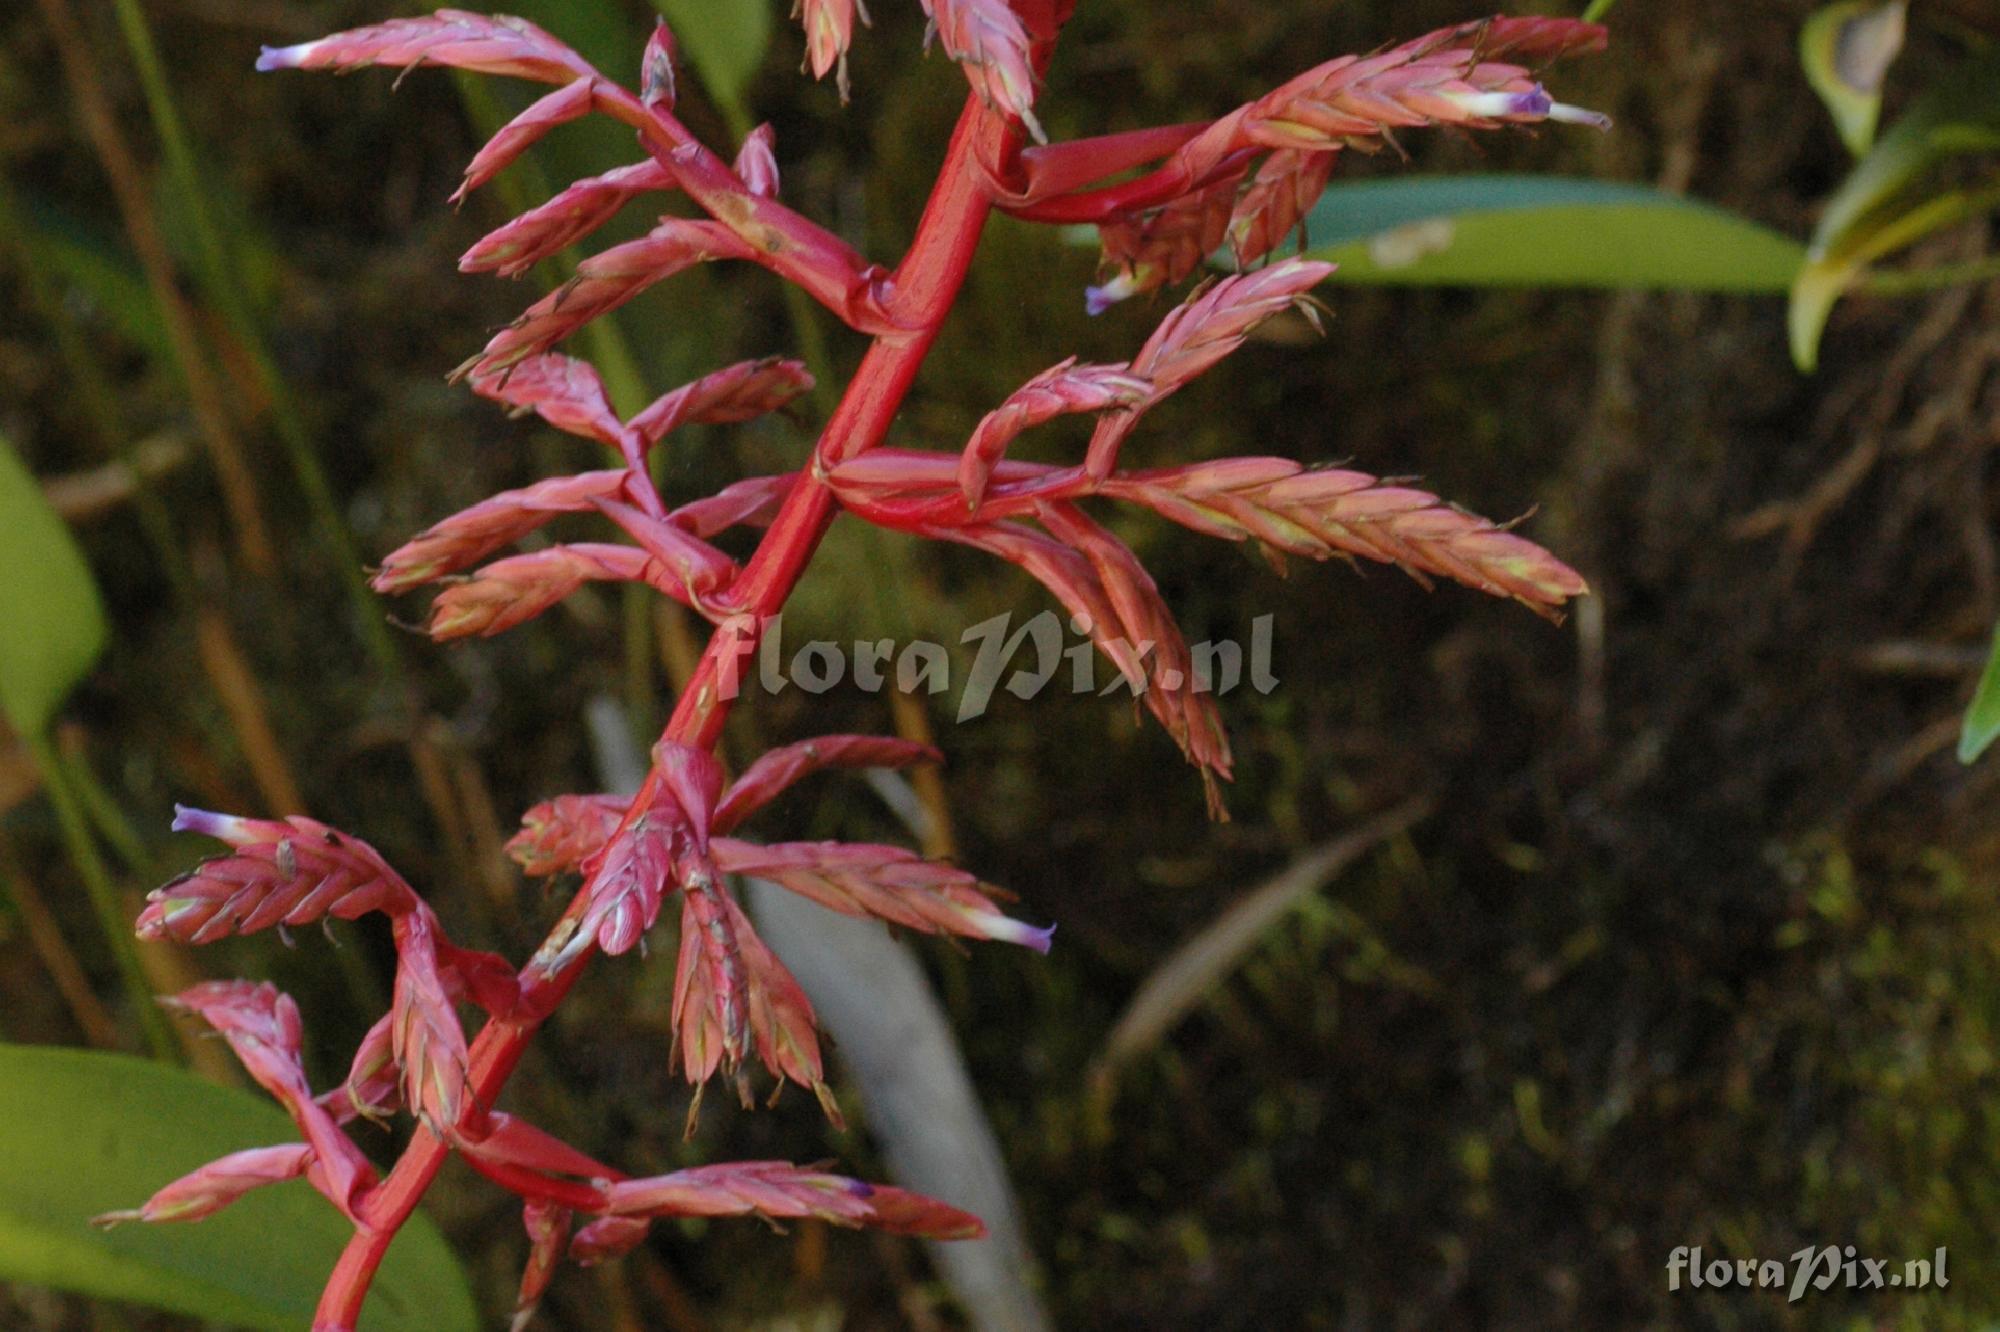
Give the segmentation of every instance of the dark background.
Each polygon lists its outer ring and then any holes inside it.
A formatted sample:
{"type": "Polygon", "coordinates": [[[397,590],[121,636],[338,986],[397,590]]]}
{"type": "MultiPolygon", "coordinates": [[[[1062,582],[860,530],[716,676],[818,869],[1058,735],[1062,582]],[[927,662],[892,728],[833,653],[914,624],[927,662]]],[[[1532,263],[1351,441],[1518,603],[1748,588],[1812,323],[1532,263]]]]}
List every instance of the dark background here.
{"type": "MultiPolygon", "coordinates": [[[[1950,756],[2000,591],[1991,524],[1999,292],[1991,286],[1839,308],[1815,376],[1793,372],[1775,298],[1330,289],[1327,339],[1256,343],[1159,412],[1133,449],[1149,462],[1268,452],[1402,476],[1524,529],[1582,570],[1598,600],[1560,629],[1457,586],[1427,593],[1391,570],[1298,566],[1283,580],[1252,557],[1151,521],[1122,524],[1196,641],[1275,613],[1277,692],[1224,702],[1239,759],[1227,825],[1205,820],[1199,781],[1127,703],[1050,694],[961,726],[933,706],[962,862],[1020,894],[1018,915],[1061,925],[1051,957],[923,943],[1005,1150],[1060,1326],[1882,1325],[1977,1326],[2000,1311],[1992,1259],[2000,1196],[1992,1030],[2000,1012],[1994,774],[1950,756]],[[1088,1072],[1124,1002],[1173,947],[1294,856],[1416,793],[1436,811],[1299,909],[1099,1102],[1088,1072]],[[1816,1242],[1901,1258],[1951,1248],[1952,1288],[1922,1297],[1668,1296],[1663,1265],[1675,1246],[1777,1258],[1816,1242]]],[[[364,559],[491,491],[588,463],[583,447],[445,384],[443,375],[541,289],[456,275],[454,256],[507,215],[501,190],[444,204],[479,136],[450,75],[254,76],[255,49],[388,16],[361,0],[148,3],[226,241],[294,401],[274,405],[190,280],[281,556],[269,577],[237,559],[179,378],[147,337],[136,269],[35,5],[0,13],[0,170],[36,226],[102,257],[128,284],[43,271],[58,300],[39,305],[19,246],[0,245],[0,428],[44,477],[102,465],[115,429],[188,455],[157,483],[174,545],[254,676],[280,755],[313,815],[368,838],[428,894],[463,940],[523,955],[557,907],[497,861],[495,842],[532,801],[596,785],[583,708],[608,694],[649,734],[668,706],[650,641],[603,592],[495,641],[441,648],[401,633],[393,678],[374,667],[276,439],[275,410],[304,424],[364,559]],[[92,414],[64,330],[109,378],[115,414],[92,414]]],[[[1614,134],[1406,135],[1411,160],[1349,158],[1344,177],[1497,169],[1659,182],[1803,237],[1848,160],[1795,62],[1803,5],[1623,0],[1610,52],[1551,75],[1560,96],[1613,114],[1614,134]]],[[[161,878],[201,852],[164,834],[173,802],[265,813],[269,801],[191,613],[128,504],[80,529],[114,615],[112,649],[68,710],[64,738],[140,830],[161,878]]],[[[1084,0],[1037,106],[1057,138],[1218,114],[1312,63],[1473,15],[1454,4],[1084,0]]],[[[517,1103],[600,1154],[636,1166],[776,1155],[880,1172],[867,1132],[832,1134],[805,1097],[747,1116],[713,1096],[694,1144],[679,1143],[687,1093],[667,1067],[666,953],[596,967],[517,1078],[517,1103]]],[[[921,59],[917,5],[883,0],[855,48],[853,105],[795,74],[801,41],[785,26],[748,100],[776,125],[787,200],[886,260],[905,244],[963,91],[948,62],[921,59]]],[[[740,1224],[667,1234],[607,1276],[558,1280],[551,1325],[698,1326],[836,1309],[853,1328],[926,1319],[927,1259],[905,1242],[740,1224]]],[[[1002,220],[894,435],[900,445],[950,447],[1011,387],[1064,355],[1125,359],[1167,306],[1137,300],[1094,322],[1081,311],[1094,253],[1002,220]]],[[[1004,565],[843,531],[801,592],[786,637],[940,636],[1047,597],[1004,565]]],[[[619,317],[649,390],[798,341],[775,280],[735,267],[667,283],[619,317]]],[[[317,942],[248,941],[179,957],[202,974],[270,975],[302,1001],[322,1080],[336,1076],[388,976],[382,942],[362,931],[352,976],[317,942]]],[[[17,780],[0,826],[6,857],[50,901],[114,1014],[117,981],[42,800],[17,780]]],[[[823,406],[678,442],[667,481],[678,496],[804,457],[823,406]]],[[[492,1310],[509,1301],[521,1241],[509,1199],[454,1169],[431,1196],[492,1310]]],[[[0,1008],[10,1040],[84,1042],[15,913],[0,914],[0,1008]]],[[[752,702],[734,752],[826,731],[888,729],[886,702],[846,689],[752,702]]],[[[860,784],[823,780],[786,799],[762,825],[771,837],[898,835],[860,784]]],[[[649,21],[639,2],[548,0],[518,7],[627,72],[649,21]]],[[[120,122],[149,174],[160,155],[107,5],[76,5],[120,122]]],[[[1957,57],[1955,39],[1920,5],[1890,109],[1957,57]]],[[[537,159],[556,182],[630,157],[618,131],[574,130],[537,159]]],[[[0,1323],[84,1328],[101,1314],[34,1291],[0,1292],[0,1323]]],[[[152,188],[171,249],[190,263],[185,212],[162,177],[152,188]]],[[[1934,241],[1933,263],[1981,254],[1984,232],[1934,241]]],[[[692,90],[683,112],[714,143],[728,136],[692,90]]],[[[827,324],[833,362],[851,367],[861,341],[827,324]]],[[[1056,431],[1028,451],[1058,457],[1077,440],[1056,431]]]]}

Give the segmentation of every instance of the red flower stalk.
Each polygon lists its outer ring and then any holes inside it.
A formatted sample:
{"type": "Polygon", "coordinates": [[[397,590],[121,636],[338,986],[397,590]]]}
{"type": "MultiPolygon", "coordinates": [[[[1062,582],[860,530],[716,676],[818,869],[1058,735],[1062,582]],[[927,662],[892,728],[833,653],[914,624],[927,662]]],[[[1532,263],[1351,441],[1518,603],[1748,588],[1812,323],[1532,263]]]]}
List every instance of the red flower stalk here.
{"type": "MultiPolygon", "coordinates": [[[[1575,573],[1526,539],[1411,487],[1269,457],[1124,471],[1120,455],[1152,407],[1233,353],[1261,322],[1308,302],[1328,265],[1294,260],[1213,282],[1173,309],[1126,364],[1059,362],[995,407],[956,454],[879,449],[954,301],[994,208],[1034,221],[1098,223],[1112,277],[1086,294],[1091,309],[1190,276],[1226,243],[1243,265],[1275,252],[1315,202],[1343,148],[1371,149],[1395,130],[1435,124],[1474,129],[1602,119],[1552,100],[1530,68],[1603,45],[1603,29],[1562,19],[1498,19],[1456,26],[1374,55],[1331,60],[1218,119],[1038,147],[1037,89],[1074,0],[919,0],[946,55],[962,65],[972,87],[911,246],[891,271],[781,203],[775,145],[766,126],[725,161],[676,119],[674,36],[661,25],[641,56],[637,92],[622,87],[533,23],[456,11],[388,22],[263,54],[260,69],[444,66],[555,85],[474,156],[459,196],[490,179],[559,123],[603,114],[637,135],[638,161],[571,186],[475,243],[462,269],[513,275],[583,238],[642,195],[676,190],[700,212],[598,253],[459,368],[478,393],[610,448],[617,464],[510,490],[442,520],[385,558],[374,583],[388,594],[443,580],[428,622],[436,639],[495,633],[533,617],[591,578],[640,582],[701,612],[718,625],[633,797],[560,796],[529,811],[509,849],[530,873],[581,872],[578,892],[524,967],[453,945],[435,911],[369,847],[306,818],[253,821],[184,811],[178,824],[219,836],[231,849],[153,894],[137,926],[145,937],[204,942],[238,932],[381,912],[390,917],[398,960],[392,1008],[364,1037],[343,1085],[315,1097],[303,1072],[297,1007],[266,984],[211,982],[171,1001],[208,1019],[297,1124],[303,1141],[234,1154],[169,1184],[121,1220],[194,1219],[264,1183],[303,1174],[356,1224],[315,1318],[319,1332],[353,1329],[375,1270],[450,1151],[522,1198],[529,1243],[514,1325],[524,1325],[564,1256],[586,1265],[631,1250],[660,1216],[808,1217],[942,1239],[980,1234],[978,1221],[942,1202],[776,1162],[725,1163],[637,1181],[493,1107],[526,1045],[596,954],[635,952],[677,894],[680,922],[672,1016],[680,1063],[694,1083],[725,1073],[748,1103],[752,1057],[776,1079],[808,1085],[835,1119],[811,1002],[732,897],[729,875],[757,874],[835,910],[914,930],[1048,948],[1050,931],[1006,917],[977,877],[895,847],[817,842],[759,845],[734,835],[746,818],[812,772],[936,761],[930,747],[863,736],[831,736],[771,750],[725,789],[714,750],[736,691],[722,687],[788,598],[836,513],[987,551],[1022,568],[1061,601],[1200,771],[1216,813],[1232,761],[1214,698],[1194,681],[1190,651],[1138,556],[1079,507],[1092,498],[1134,503],[1193,531],[1315,558],[1357,555],[1513,598],[1547,614],[1585,589],[1575,573]],[[695,264],[746,259],[793,283],[874,341],[803,466],[669,506],[647,471],[647,453],[679,425],[740,422],[791,403],[813,383],[797,363],[773,358],[725,367],[620,420],[592,367],[551,350],[596,317],[695,264]],[[1021,432],[1071,413],[1098,418],[1085,456],[1064,467],[1013,463],[1004,454],[1021,432]],[[342,1126],[407,1110],[425,1127],[380,1181],[342,1126]],[[560,545],[480,563],[564,513],[608,519],[622,541],[560,545]],[[735,525],[767,529],[742,566],[707,542],[735,525]],[[469,1041],[459,1011],[469,1005],[488,1019],[469,1041]]],[[[845,82],[860,0],[796,0],[810,72],[845,82]]]]}

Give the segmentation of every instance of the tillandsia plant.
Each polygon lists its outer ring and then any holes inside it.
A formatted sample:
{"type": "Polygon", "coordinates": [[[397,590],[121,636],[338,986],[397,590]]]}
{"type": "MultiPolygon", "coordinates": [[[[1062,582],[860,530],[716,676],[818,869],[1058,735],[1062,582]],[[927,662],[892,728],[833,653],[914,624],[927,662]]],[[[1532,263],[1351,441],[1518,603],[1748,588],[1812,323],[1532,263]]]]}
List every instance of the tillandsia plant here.
{"type": "MultiPolygon", "coordinates": [[[[385,595],[441,582],[427,625],[436,640],[495,634],[539,614],[591,579],[644,583],[715,626],[635,796],[566,795],[530,809],[510,850],[530,874],[581,871],[582,887],[524,966],[453,945],[434,910],[368,845],[300,815],[272,822],[183,810],[177,826],[217,837],[231,849],[150,895],[138,933],[196,943],[257,930],[380,913],[389,919],[398,961],[391,1009],[365,1036],[344,1085],[315,1094],[303,1070],[299,1011],[269,984],[212,981],[171,1001],[212,1024],[297,1123],[302,1141],[235,1154],[168,1185],[126,1219],[197,1219],[266,1182],[303,1176],[354,1224],[353,1237],[326,1284],[315,1326],[353,1329],[379,1262],[449,1153],[520,1197],[529,1246],[516,1326],[525,1323],[564,1255],[587,1264],[632,1249],[659,1217],[762,1214],[948,1238],[978,1235],[980,1222],[945,1203],[784,1163],[749,1161],[633,1179],[493,1106],[526,1046],[594,957],[638,948],[671,900],[681,916],[672,1011],[678,1062],[696,1090],[721,1073],[750,1104],[754,1066],[813,1091],[833,1116],[812,1004],[730,895],[730,874],[760,875],[836,911],[922,931],[1048,948],[1050,932],[1007,917],[975,876],[891,846],[753,842],[735,835],[756,809],[810,773],[937,761],[933,749],[899,740],[837,734],[772,750],[729,783],[714,753],[740,671],[838,515],[988,552],[1023,568],[1068,610],[1199,771],[1217,817],[1232,758],[1216,707],[1156,586],[1132,551],[1085,511],[1085,501],[1120,500],[1202,533],[1287,555],[1360,557],[1459,582],[1550,615],[1585,588],[1577,573],[1525,538],[1405,484],[1268,457],[1128,470],[1120,453],[1150,409],[1236,350],[1262,322],[1308,303],[1328,264],[1268,260],[1315,201],[1341,151],[1372,151],[1406,127],[1492,128],[1602,119],[1550,99],[1532,70],[1604,43],[1603,30],[1574,20],[1497,18],[1459,25],[1368,56],[1334,59],[1216,120],[1050,145],[1032,113],[1038,87],[1074,0],[921,0],[944,50],[972,85],[908,253],[890,270],[781,203],[772,133],[760,128],[726,161],[676,119],[676,44],[663,24],[645,50],[634,93],[532,23],[447,10],[265,52],[262,70],[440,65],[555,84],[476,154],[462,190],[477,188],[561,122],[605,115],[634,131],[643,157],[568,188],[474,244],[461,268],[514,275],[585,236],[641,196],[679,192],[699,211],[593,256],[458,369],[476,392],[606,446],[615,465],[502,493],[442,521],[384,559],[373,581],[385,595]],[[591,366],[553,350],[589,321],[691,265],[725,258],[750,261],[797,285],[872,343],[802,466],[671,505],[649,475],[649,455],[679,426],[743,421],[783,406],[812,386],[801,364],[776,358],[724,368],[620,420],[591,366]],[[956,453],[878,448],[957,297],[986,222],[993,213],[1101,229],[1106,279],[1086,294],[1093,309],[1188,278],[1225,247],[1240,271],[1196,288],[1124,364],[1055,363],[994,408],[956,453]],[[1095,418],[1085,457],[1062,467],[1008,461],[1008,445],[1025,430],[1068,414],[1095,418]],[[487,559],[563,514],[601,515],[624,538],[487,559]],[[344,1130],[403,1111],[418,1129],[392,1171],[380,1177],[344,1130]],[[736,526],[765,529],[742,565],[710,541],[736,526]],[[460,1009],[485,1016],[468,1040],[460,1009]]],[[[799,0],[811,71],[841,77],[859,9],[854,0],[799,0]]]]}

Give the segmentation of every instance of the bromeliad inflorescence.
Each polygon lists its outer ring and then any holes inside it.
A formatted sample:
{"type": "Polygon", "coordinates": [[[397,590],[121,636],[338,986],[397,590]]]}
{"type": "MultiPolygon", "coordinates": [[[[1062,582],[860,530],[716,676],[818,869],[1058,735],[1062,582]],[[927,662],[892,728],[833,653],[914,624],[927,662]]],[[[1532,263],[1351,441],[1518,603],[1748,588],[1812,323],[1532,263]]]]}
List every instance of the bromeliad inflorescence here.
{"type": "MultiPolygon", "coordinates": [[[[911,929],[1048,949],[1050,931],[1007,917],[975,876],[894,846],[757,842],[736,835],[757,808],[812,772],[937,762],[928,746],[866,736],[828,736],[774,749],[728,784],[713,751],[735,691],[719,687],[785,602],[835,514],[991,553],[1024,569],[1071,612],[1199,771],[1218,816],[1231,753],[1212,696],[1197,687],[1186,641],[1135,553],[1085,510],[1092,501],[1133,504],[1192,531],[1313,559],[1357,556],[1474,587],[1550,615],[1585,588],[1576,573],[1527,539],[1405,484],[1268,457],[1128,470],[1120,455],[1151,409],[1236,350],[1263,322],[1308,303],[1330,265],[1298,259],[1258,267],[1298,228],[1344,150],[1374,151],[1394,130],[1438,124],[1477,129],[1601,118],[1552,100],[1531,68],[1603,45],[1603,30],[1574,20],[1495,18],[1449,28],[1370,56],[1332,59],[1229,114],[1204,122],[1050,145],[1034,116],[1035,95],[1074,0],[920,0],[942,51],[963,66],[972,88],[911,248],[890,270],[783,204],[773,133],[760,127],[725,161],[676,119],[675,44],[663,24],[641,57],[639,91],[626,90],[533,23],[445,9],[264,53],[261,70],[445,66],[555,85],[478,151],[459,194],[489,181],[555,126],[594,114],[629,127],[640,154],[628,166],[577,182],[473,244],[463,270],[517,275],[651,196],[680,193],[704,216],[663,218],[641,238],[601,250],[457,369],[476,392],[606,447],[609,465],[499,494],[438,523],[383,559],[374,586],[389,595],[440,583],[426,628],[436,640],[495,634],[540,614],[590,580],[645,584],[716,626],[634,797],[567,794],[533,807],[509,849],[530,874],[580,871],[583,886],[525,965],[453,945],[434,910],[368,845],[302,816],[266,821],[184,811],[178,825],[222,839],[231,849],[154,893],[138,924],[143,937],[191,942],[378,913],[389,919],[398,961],[392,1008],[366,1035],[343,1085],[316,1095],[305,1079],[299,1011],[269,984],[208,982],[171,1001],[210,1022],[296,1122],[302,1141],[237,1153],[167,1185],[141,1207],[106,1220],[196,1220],[264,1183],[303,1176],[356,1226],[319,1306],[318,1329],[352,1329],[385,1250],[450,1152],[522,1198],[529,1253],[516,1319],[525,1322],[564,1255],[587,1264],[630,1250],[658,1217],[762,1214],[951,1239],[980,1233],[979,1221],[942,1202],[778,1162],[741,1162],[634,1180],[493,1106],[525,1045],[595,954],[634,951],[676,898],[680,921],[672,1017],[679,1063],[697,1089],[722,1073],[750,1104],[753,1068],[811,1089],[833,1115],[811,1001],[731,896],[730,875],[757,875],[840,912],[911,929]],[[555,349],[590,321],[680,271],[718,259],[753,263],[796,285],[874,343],[802,466],[669,505],[648,465],[680,426],[740,422],[784,406],[813,386],[803,365],[776,357],[723,368],[621,419],[592,367],[555,349]],[[1084,295],[1093,310],[1188,278],[1222,250],[1239,268],[1174,307],[1127,363],[1057,362],[994,408],[956,452],[878,448],[955,301],[984,224],[994,209],[1035,222],[1097,225],[1107,277],[1084,295]],[[1006,457],[1019,434],[1065,415],[1095,420],[1085,456],[1069,465],[1027,465],[1006,457]],[[402,1112],[422,1126],[390,1174],[378,1178],[345,1126],[402,1112]],[[562,515],[596,515],[614,538],[491,558],[562,515]],[[711,543],[738,526],[765,530],[747,563],[711,543]],[[463,1006],[485,1015],[476,1039],[460,1025],[463,1006]]],[[[808,69],[844,84],[860,0],[798,0],[808,69]]]]}

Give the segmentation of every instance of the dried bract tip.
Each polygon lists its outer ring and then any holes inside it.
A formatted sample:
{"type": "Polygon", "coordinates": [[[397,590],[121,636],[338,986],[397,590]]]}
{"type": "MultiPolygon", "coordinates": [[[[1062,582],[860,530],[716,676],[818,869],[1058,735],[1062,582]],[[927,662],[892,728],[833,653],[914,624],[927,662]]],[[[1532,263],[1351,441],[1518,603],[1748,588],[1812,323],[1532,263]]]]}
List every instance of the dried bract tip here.
{"type": "Polygon", "coordinates": [[[676,66],[678,62],[678,48],[670,28],[662,17],[657,23],[643,53],[641,65],[641,101],[647,108],[660,112],[672,112],[676,102],[676,66]]]}

